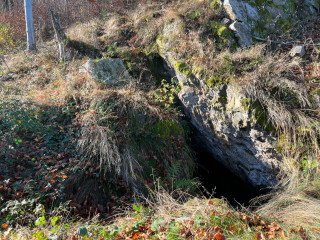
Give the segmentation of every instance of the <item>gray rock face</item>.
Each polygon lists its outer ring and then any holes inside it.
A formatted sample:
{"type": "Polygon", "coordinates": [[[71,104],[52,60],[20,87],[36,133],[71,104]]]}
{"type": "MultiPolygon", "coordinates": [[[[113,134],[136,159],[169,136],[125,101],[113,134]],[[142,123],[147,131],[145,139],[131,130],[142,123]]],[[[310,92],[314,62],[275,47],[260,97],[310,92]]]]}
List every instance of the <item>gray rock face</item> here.
{"type": "MultiPolygon", "coordinates": [[[[162,34],[157,40],[160,54],[175,71],[176,76],[181,86],[181,90],[178,95],[190,120],[200,133],[202,137],[202,143],[211,154],[234,173],[246,181],[257,187],[267,187],[277,184],[277,175],[280,170],[281,156],[275,149],[274,144],[275,140],[270,133],[263,130],[255,118],[255,113],[259,109],[250,109],[246,103],[250,101],[245,90],[234,81],[223,83],[210,87],[206,86],[206,80],[182,69],[179,65],[182,59],[175,59],[175,46],[179,41],[179,31],[183,33],[183,24],[177,20],[165,26],[162,34]]],[[[252,36],[265,37],[276,30],[280,32],[286,31],[293,21],[302,18],[306,19],[316,13],[317,0],[298,1],[288,0],[274,0],[270,1],[250,0],[221,0],[223,7],[231,22],[226,24],[234,32],[239,44],[243,46],[250,46],[252,42],[252,36]],[[300,11],[296,12],[297,7],[300,11]]],[[[297,54],[303,54],[302,49],[297,49],[297,54]]]]}
{"type": "Polygon", "coordinates": [[[188,116],[193,124],[200,132],[203,138],[203,143],[214,158],[218,160],[233,172],[244,180],[259,188],[269,186],[275,185],[277,182],[276,176],[279,171],[279,166],[281,158],[272,145],[273,139],[254,122],[251,113],[244,107],[243,103],[246,97],[240,87],[233,83],[214,88],[209,89],[198,79],[201,88],[197,88],[191,84],[184,85],[179,93],[179,97],[185,108],[188,116]]]}
{"type": "Polygon", "coordinates": [[[114,59],[108,58],[110,59],[92,60],[91,59],[84,64],[84,69],[91,74],[92,77],[97,81],[107,84],[111,84],[122,83],[131,79],[130,75],[126,69],[121,59],[114,59]]]}
{"type": "Polygon", "coordinates": [[[251,32],[249,28],[245,23],[241,22],[235,21],[228,27],[235,32],[235,35],[238,41],[238,44],[243,47],[251,46],[253,42],[252,39],[251,32]]]}
{"type": "Polygon", "coordinates": [[[259,188],[277,184],[277,175],[280,169],[281,158],[273,146],[274,139],[260,127],[255,118],[253,109],[249,109],[245,102],[249,101],[245,90],[235,82],[224,83],[213,87],[208,87],[205,80],[192,74],[188,74],[181,72],[177,66],[179,59],[174,59],[174,49],[172,41],[175,41],[175,35],[180,33],[171,31],[173,29],[179,29],[179,24],[174,22],[164,27],[163,36],[157,41],[161,55],[174,70],[181,86],[181,90],[178,95],[192,124],[198,129],[202,138],[202,143],[212,156],[223,164],[233,172],[244,180],[259,188]]]}
{"type": "Polygon", "coordinates": [[[271,1],[243,0],[223,0],[223,6],[225,11],[229,17],[234,23],[230,25],[233,26],[229,28],[234,31],[237,37],[240,46],[247,46],[252,44],[252,40],[247,39],[252,39],[252,35],[259,37],[264,37],[264,35],[268,35],[269,31],[267,30],[272,30],[285,31],[291,21],[301,18],[305,19],[317,14],[317,8],[319,8],[316,0],[309,0],[301,1],[301,3],[296,3],[292,0],[275,0],[271,1]],[[295,12],[298,7],[299,13],[295,12]]]}

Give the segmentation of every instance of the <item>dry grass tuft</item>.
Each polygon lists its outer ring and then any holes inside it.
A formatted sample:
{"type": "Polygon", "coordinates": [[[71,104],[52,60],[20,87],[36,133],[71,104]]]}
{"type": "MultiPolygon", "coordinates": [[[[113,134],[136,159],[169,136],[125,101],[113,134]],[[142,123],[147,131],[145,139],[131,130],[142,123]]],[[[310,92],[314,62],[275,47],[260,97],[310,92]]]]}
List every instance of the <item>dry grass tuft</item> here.
{"type": "Polygon", "coordinates": [[[241,84],[253,102],[252,106],[255,111],[259,112],[260,119],[259,123],[275,132],[279,138],[276,146],[283,157],[282,170],[280,174],[282,190],[273,192],[269,195],[258,198],[258,201],[268,199],[267,203],[258,208],[257,213],[266,217],[274,216],[284,221],[289,224],[298,225],[308,228],[319,225],[319,203],[320,199],[318,193],[319,189],[317,184],[319,177],[319,144],[318,139],[320,132],[319,118],[317,106],[310,95],[314,85],[313,80],[319,77],[317,68],[313,67],[313,72],[308,74],[312,77],[306,78],[304,74],[305,65],[292,60],[287,54],[267,51],[267,46],[255,46],[248,50],[243,50],[237,54],[230,55],[231,61],[253,62],[254,67],[239,78],[239,84],[241,84]]]}
{"type": "MultiPolygon", "coordinates": [[[[183,168],[177,170],[179,175],[181,171],[185,173],[180,176],[186,177],[189,173],[188,167],[191,162],[189,162],[191,156],[187,149],[174,149],[168,144],[162,142],[161,137],[162,132],[172,131],[170,125],[161,126],[169,121],[173,121],[175,127],[176,121],[177,113],[173,113],[169,114],[162,110],[160,106],[153,103],[152,99],[145,93],[137,89],[129,90],[126,86],[119,89],[110,89],[107,91],[97,91],[91,98],[88,103],[88,108],[80,120],[82,126],[81,137],[78,143],[79,150],[88,161],[94,166],[99,165],[104,174],[109,173],[114,173],[122,178],[130,186],[139,193],[142,190],[138,180],[137,176],[143,176],[151,178],[145,174],[148,163],[144,162],[144,171],[142,171],[142,166],[143,156],[153,155],[167,166],[182,162],[183,168]],[[145,134],[137,138],[136,134],[141,135],[146,130],[145,134]],[[154,142],[158,137],[160,142],[157,144],[154,142]],[[153,134],[155,138],[148,136],[153,134]],[[166,152],[170,147],[170,153],[166,152]]],[[[179,129],[182,127],[177,125],[179,129]]]]}
{"type": "Polygon", "coordinates": [[[98,19],[93,19],[88,22],[75,24],[68,28],[66,32],[66,34],[70,39],[75,40],[89,44],[97,48],[99,47],[98,32],[100,24],[98,19]]]}
{"type": "Polygon", "coordinates": [[[100,38],[101,41],[105,41],[105,45],[112,44],[112,43],[117,41],[117,37],[119,37],[121,33],[121,20],[119,15],[115,14],[115,15],[109,17],[105,23],[103,28],[104,28],[103,36],[101,37],[100,38]]]}
{"type": "Polygon", "coordinates": [[[81,137],[78,142],[78,147],[83,156],[90,162],[96,163],[98,161],[101,170],[105,173],[112,172],[120,176],[130,185],[132,185],[132,176],[135,180],[135,174],[141,173],[141,167],[129,148],[125,148],[120,151],[119,147],[119,141],[107,126],[102,126],[97,122],[102,121],[107,122],[117,118],[111,112],[101,118],[97,119],[98,115],[89,110],[82,120],[82,124],[81,137]]]}
{"type": "MultiPolygon", "coordinates": [[[[169,222],[174,217],[179,217],[184,216],[189,218],[193,218],[197,216],[207,217],[208,218],[203,220],[210,221],[210,217],[208,214],[208,210],[210,206],[208,199],[211,199],[203,196],[201,197],[195,197],[189,194],[178,189],[169,193],[169,192],[162,188],[158,185],[156,189],[151,191],[150,197],[146,200],[149,207],[157,212],[156,214],[164,217],[164,222],[169,222]]],[[[232,209],[227,202],[222,199],[215,199],[215,207],[218,212],[226,212],[232,209]]]]}
{"type": "Polygon", "coordinates": [[[302,187],[300,183],[296,188],[292,189],[292,191],[288,190],[279,192],[272,196],[271,200],[256,211],[260,215],[265,217],[269,217],[271,216],[275,217],[281,221],[283,221],[287,224],[294,226],[301,226],[307,229],[314,227],[320,228],[320,214],[319,216],[320,208],[320,200],[309,196],[305,194],[304,190],[297,191],[297,187],[298,188],[302,187]]]}

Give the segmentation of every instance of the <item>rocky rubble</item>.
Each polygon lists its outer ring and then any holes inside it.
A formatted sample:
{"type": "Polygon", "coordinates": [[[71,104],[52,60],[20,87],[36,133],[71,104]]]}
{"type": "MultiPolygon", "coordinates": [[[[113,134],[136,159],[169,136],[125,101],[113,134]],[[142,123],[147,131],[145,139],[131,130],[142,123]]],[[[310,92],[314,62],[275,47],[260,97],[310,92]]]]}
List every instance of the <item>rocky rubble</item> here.
{"type": "Polygon", "coordinates": [[[268,36],[270,32],[278,31],[282,32],[300,17],[306,19],[316,15],[318,11],[319,5],[316,0],[310,0],[297,2],[293,0],[274,0],[269,1],[247,0],[223,0],[223,7],[227,15],[234,22],[229,26],[230,30],[234,31],[240,46],[248,46],[252,45],[252,37],[255,36],[263,37],[268,36]]]}

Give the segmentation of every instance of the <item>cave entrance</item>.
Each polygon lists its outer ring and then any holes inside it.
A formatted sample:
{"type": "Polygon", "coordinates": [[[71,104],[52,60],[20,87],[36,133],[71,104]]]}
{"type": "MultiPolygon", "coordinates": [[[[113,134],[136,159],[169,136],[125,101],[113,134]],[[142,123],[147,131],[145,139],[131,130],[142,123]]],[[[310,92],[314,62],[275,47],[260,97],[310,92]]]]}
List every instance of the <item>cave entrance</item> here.
{"type": "Polygon", "coordinates": [[[191,138],[191,147],[195,153],[196,164],[196,168],[193,176],[199,179],[203,187],[208,191],[204,193],[207,197],[212,197],[212,192],[214,197],[221,198],[225,198],[232,206],[236,207],[240,204],[245,207],[249,207],[250,200],[266,192],[266,191],[257,189],[247,182],[244,182],[241,178],[237,176],[221,163],[211,155],[205,147],[205,143],[201,140],[203,139],[199,134],[195,128],[192,130],[193,134],[191,138]]]}
{"type": "MultiPolygon", "coordinates": [[[[250,200],[267,192],[266,190],[259,190],[255,188],[249,183],[244,181],[233,173],[226,167],[211,155],[206,148],[206,144],[203,140],[203,136],[199,132],[192,124],[186,113],[185,121],[187,121],[192,133],[190,145],[195,154],[196,168],[194,173],[194,177],[199,179],[203,187],[208,191],[203,193],[209,197],[211,197],[213,192],[213,197],[224,198],[234,207],[241,205],[249,207],[250,200]]],[[[169,83],[172,78],[176,77],[175,72],[160,55],[156,54],[151,61],[153,65],[150,65],[149,68],[154,75],[158,77],[157,79],[166,79],[169,83]]],[[[176,102],[177,106],[183,108],[183,105],[177,97],[176,102]]]]}

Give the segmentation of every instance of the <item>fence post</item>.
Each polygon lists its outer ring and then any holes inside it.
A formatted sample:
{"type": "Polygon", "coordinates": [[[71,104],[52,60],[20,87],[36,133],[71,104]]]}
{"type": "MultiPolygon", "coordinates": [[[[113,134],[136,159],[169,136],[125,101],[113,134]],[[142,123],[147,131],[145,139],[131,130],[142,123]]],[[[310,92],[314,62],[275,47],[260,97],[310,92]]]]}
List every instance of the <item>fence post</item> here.
{"type": "Polygon", "coordinates": [[[54,13],[52,9],[48,5],[49,13],[50,13],[53,26],[58,44],[59,50],[60,60],[65,60],[66,56],[65,55],[65,47],[68,43],[68,40],[61,26],[59,15],[54,13]]]}

